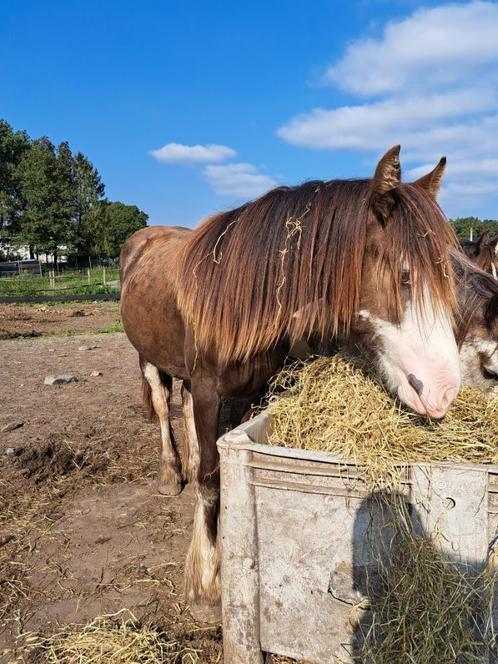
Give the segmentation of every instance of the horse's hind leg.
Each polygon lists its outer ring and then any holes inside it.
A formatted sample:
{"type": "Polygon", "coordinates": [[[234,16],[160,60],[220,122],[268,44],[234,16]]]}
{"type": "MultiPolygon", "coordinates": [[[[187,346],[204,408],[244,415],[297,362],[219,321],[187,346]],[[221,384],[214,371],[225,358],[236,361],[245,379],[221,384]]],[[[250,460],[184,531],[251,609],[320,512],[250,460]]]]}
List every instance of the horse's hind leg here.
{"type": "Polygon", "coordinates": [[[183,381],[181,390],[185,437],[185,450],[183,467],[186,481],[195,482],[197,479],[197,474],[199,463],[199,450],[194,418],[193,401],[191,391],[190,381],[183,381]]]}
{"type": "Polygon", "coordinates": [[[141,364],[144,378],[150,386],[152,406],[160,422],[161,436],[161,447],[160,464],[158,478],[158,490],[163,494],[172,496],[177,495],[182,491],[180,464],[180,460],[176,449],[169,418],[169,405],[172,388],[172,377],[160,371],[148,361],[141,364]]]}

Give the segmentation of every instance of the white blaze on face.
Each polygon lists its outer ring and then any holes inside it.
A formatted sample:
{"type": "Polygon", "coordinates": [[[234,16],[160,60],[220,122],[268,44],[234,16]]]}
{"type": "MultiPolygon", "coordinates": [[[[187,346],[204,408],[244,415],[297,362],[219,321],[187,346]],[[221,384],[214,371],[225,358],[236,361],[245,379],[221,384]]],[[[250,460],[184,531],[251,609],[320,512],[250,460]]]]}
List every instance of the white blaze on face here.
{"type": "Polygon", "coordinates": [[[400,400],[417,413],[435,418],[443,418],[460,388],[460,372],[459,355],[450,319],[442,312],[435,313],[430,297],[427,294],[423,309],[409,302],[406,308],[403,320],[397,325],[373,316],[367,311],[361,310],[359,316],[370,321],[381,344],[379,352],[380,369],[389,390],[398,396],[400,400]]]}

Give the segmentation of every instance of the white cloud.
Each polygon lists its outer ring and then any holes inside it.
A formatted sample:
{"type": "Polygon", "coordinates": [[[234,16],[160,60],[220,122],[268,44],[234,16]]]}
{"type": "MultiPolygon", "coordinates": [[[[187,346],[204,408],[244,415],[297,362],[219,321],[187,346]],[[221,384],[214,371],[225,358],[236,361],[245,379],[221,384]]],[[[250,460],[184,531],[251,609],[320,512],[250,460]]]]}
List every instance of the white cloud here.
{"type": "Polygon", "coordinates": [[[317,148],[339,148],[379,150],[389,146],[390,142],[397,142],[397,137],[403,138],[402,145],[406,148],[413,148],[420,145],[420,137],[411,133],[439,121],[447,121],[453,118],[464,117],[486,110],[498,109],[498,94],[494,91],[475,88],[444,93],[398,99],[392,98],[382,101],[354,106],[345,106],[331,110],[318,108],[295,117],[276,132],[280,137],[293,144],[317,148]]]}
{"type": "Polygon", "coordinates": [[[201,145],[197,144],[192,146],[176,143],[169,143],[160,148],[149,152],[149,154],[161,162],[188,165],[190,164],[217,163],[236,156],[236,151],[229,147],[215,144],[201,145]]]}
{"type": "Polygon", "coordinates": [[[471,2],[464,4],[449,4],[429,9],[421,9],[401,21],[387,23],[379,39],[360,39],[351,43],[341,58],[327,69],[324,79],[362,101],[330,109],[318,108],[295,116],[277,130],[277,134],[288,143],[315,149],[337,149],[369,151],[377,156],[392,145],[401,143],[403,163],[412,166],[407,175],[414,177],[430,170],[442,154],[448,157],[446,185],[443,195],[447,211],[452,215],[463,198],[469,205],[497,193],[498,161],[498,2],[471,2]]]}
{"type": "Polygon", "coordinates": [[[246,163],[235,163],[224,165],[207,165],[203,172],[204,176],[216,192],[221,195],[237,198],[247,198],[256,197],[264,193],[274,187],[278,184],[274,178],[259,172],[254,165],[246,163]]]}
{"type": "Polygon", "coordinates": [[[465,4],[451,4],[429,9],[419,10],[405,20],[387,23],[381,39],[361,39],[349,45],[343,58],[327,70],[325,79],[338,85],[345,90],[358,94],[374,95],[404,90],[408,86],[445,86],[467,80],[472,73],[482,74],[482,68],[496,63],[498,59],[498,5],[490,2],[472,2],[465,4]]]}

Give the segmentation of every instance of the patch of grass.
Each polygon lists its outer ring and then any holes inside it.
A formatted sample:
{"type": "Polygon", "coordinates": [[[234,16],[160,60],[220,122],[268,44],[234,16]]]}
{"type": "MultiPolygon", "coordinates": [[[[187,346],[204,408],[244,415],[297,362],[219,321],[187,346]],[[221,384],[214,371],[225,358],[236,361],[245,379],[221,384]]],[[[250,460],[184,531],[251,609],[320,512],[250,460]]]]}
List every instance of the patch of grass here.
{"type": "Polygon", "coordinates": [[[106,285],[104,285],[104,275],[103,268],[98,267],[91,270],[80,270],[66,271],[56,274],[53,284],[48,274],[39,277],[29,274],[22,274],[16,277],[0,279],[0,295],[4,296],[29,295],[44,295],[57,293],[66,294],[87,294],[110,293],[116,290],[109,282],[119,282],[119,268],[106,268],[105,277],[106,285]]]}
{"type": "Polygon", "coordinates": [[[121,319],[116,319],[116,321],[112,324],[108,326],[101,328],[97,329],[95,333],[98,334],[106,334],[110,333],[123,332],[124,330],[123,325],[121,319]]]}

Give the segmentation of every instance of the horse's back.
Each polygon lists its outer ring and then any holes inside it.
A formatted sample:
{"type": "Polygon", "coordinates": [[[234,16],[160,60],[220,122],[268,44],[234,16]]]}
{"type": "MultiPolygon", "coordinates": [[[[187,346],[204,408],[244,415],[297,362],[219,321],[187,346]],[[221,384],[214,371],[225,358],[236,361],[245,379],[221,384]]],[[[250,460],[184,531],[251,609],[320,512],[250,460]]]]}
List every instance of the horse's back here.
{"type": "Polygon", "coordinates": [[[138,231],[131,236],[123,246],[120,257],[121,291],[121,315],[125,331],[130,341],[144,359],[171,375],[182,377],[185,370],[183,357],[184,327],[177,305],[175,271],[176,261],[182,245],[192,231],[181,227],[151,226],[138,231]]]}
{"type": "Polygon", "coordinates": [[[142,259],[147,253],[161,250],[162,254],[173,253],[173,248],[181,244],[192,231],[190,229],[178,226],[150,226],[137,231],[126,240],[121,250],[119,259],[121,284],[126,280],[134,264],[142,259]]]}

